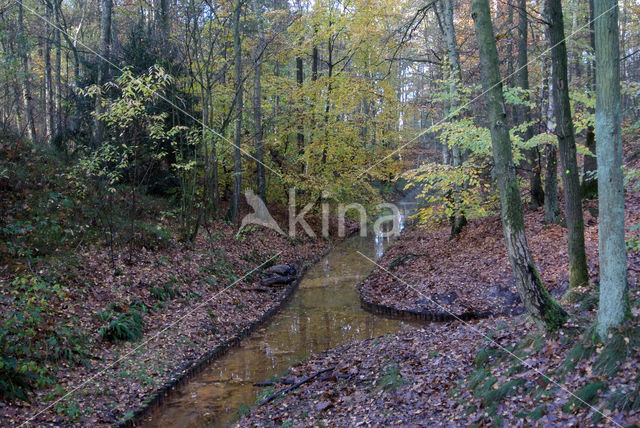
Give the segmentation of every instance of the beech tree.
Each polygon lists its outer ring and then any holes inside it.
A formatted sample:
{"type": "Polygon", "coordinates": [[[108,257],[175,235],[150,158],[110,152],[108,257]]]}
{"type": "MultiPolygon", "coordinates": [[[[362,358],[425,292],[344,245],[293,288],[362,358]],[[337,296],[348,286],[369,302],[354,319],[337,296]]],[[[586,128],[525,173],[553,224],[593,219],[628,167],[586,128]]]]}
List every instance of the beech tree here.
{"type": "MultiPolygon", "coordinates": [[[[453,15],[454,11],[453,0],[443,0],[444,6],[444,28],[445,32],[448,56],[449,75],[450,120],[455,120],[458,115],[458,87],[462,81],[462,75],[458,48],[456,39],[453,15]]],[[[467,222],[463,211],[457,209],[460,201],[456,201],[456,212],[451,219],[451,235],[454,236],[459,234],[464,226],[467,222]]],[[[452,163],[454,167],[460,167],[462,164],[462,152],[459,146],[454,144],[451,149],[452,155],[452,163]]],[[[455,194],[454,198],[458,199],[459,188],[453,190],[455,194]]]]}
{"type": "Polygon", "coordinates": [[[567,72],[567,54],[561,0],[545,0],[545,11],[547,16],[549,28],[549,39],[552,55],[552,75],[554,99],[554,109],[556,121],[555,130],[558,140],[563,182],[565,211],[568,232],[569,274],[570,288],[588,284],[588,273],[584,240],[584,223],[582,209],[581,187],[579,179],[574,130],[569,95],[567,72]]]}
{"type": "Polygon", "coordinates": [[[601,339],[605,339],[610,328],[620,326],[630,312],[626,268],[626,261],[624,225],[624,192],[622,168],[621,110],[618,19],[618,8],[616,0],[595,0],[595,36],[596,58],[596,101],[595,124],[597,139],[599,211],[599,241],[600,287],[597,332],[601,339]]]}
{"type": "Polygon", "coordinates": [[[235,69],[235,121],[233,162],[234,166],[233,171],[233,189],[231,209],[231,221],[236,222],[238,218],[238,207],[240,195],[242,190],[241,186],[242,182],[242,166],[241,147],[243,104],[243,87],[242,64],[242,47],[240,33],[240,17],[244,1],[240,0],[236,0],[234,7],[233,18],[234,65],[235,69]]]}
{"type": "Polygon", "coordinates": [[[536,322],[551,331],[563,325],[567,318],[566,312],[558,305],[544,288],[529,250],[524,227],[524,222],[520,190],[512,155],[502,83],[500,73],[495,39],[488,0],[472,0],[472,13],[479,50],[479,55],[482,72],[482,84],[486,97],[488,120],[491,137],[494,161],[502,211],[501,215],[505,242],[510,262],[515,278],[518,291],[528,312],[536,322]]]}
{"type": "MultiPolygon", "coordinates": [[[[528,19],[526,5],[526,0],[518,0],[518,34],[519,34],[517,47],[518,53],[517,60],[517,85],[523,90],[524,102],[519,109],[518,119],[519,123],[529,123],[531,119],[530,109],[527,103],[529,100],[529,86],[528,55],[527,51],[528,43],[528,19]]],[[[532,208],[536,208],[544,204],[544,193],[542,187],[540,157],[540,153],[538,147],[534,147],[529,152],[529,156],[530,170],[529,174],[530,184],[531,204],[532,208]]],[[[533,130],[532,126],[527,126],[523,136],[524,141],[530,141],[533,137],[533,130]]]]}

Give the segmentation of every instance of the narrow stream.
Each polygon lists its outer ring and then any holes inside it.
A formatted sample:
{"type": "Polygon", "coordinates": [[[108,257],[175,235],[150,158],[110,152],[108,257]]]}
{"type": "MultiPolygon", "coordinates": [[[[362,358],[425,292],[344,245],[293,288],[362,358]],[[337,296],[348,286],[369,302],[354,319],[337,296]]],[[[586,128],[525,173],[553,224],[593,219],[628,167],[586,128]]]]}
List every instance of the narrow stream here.
{"type": "Polygon", "coordinates": [[[354,236],[337,246],[326,256],[308,270],[291,299],[272,319],[266,326],[258,329],[238,347],[232,349],[179,390],[155,412],[145,424],[149,427],[196,427],[207,426],[222,427],[230,425],[238,416],[240,411],[255,404],[259,394],[264,388],[254,387],[253,383],[266,381],[282,374],[295,362],[334,347],[394,332],[410,327],[410,323],[387,319],[368,313],[361,309],[356,285],[372,271],[373,264],[361,256],[358,251],[373,259],[380,258],[390,240],[376,236],[362,237],[354,236]]]}

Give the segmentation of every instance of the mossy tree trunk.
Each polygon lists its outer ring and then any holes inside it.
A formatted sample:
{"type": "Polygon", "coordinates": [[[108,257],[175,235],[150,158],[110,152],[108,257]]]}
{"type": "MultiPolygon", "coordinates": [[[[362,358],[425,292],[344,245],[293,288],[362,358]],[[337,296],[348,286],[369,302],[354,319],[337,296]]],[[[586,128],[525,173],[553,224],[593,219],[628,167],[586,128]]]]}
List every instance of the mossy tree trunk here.
{"type": "Polygon", "coordinates": [[[492,139],[493,154],[501,202],[503,231],[507,250],[519,293],[528,312],[536,322],[550,330],[558,329],[566,320],[567,314],[552,298],[543,286],[528,247],[524,226],[523,212],[519,186],[513,161],[508,127],[497,53],[488,0],[472,0],[472,15],[479,47],[482,72],[483,91],[485,91],[489,126],[492,139]]]}
{"type": "Polygon", "coordinates": [[[552,48],[552,75],[554,96],[556,125],[556,133],[558,141],[565,203],[565,210],[568,232],[568,244],[570,279],[570,287],[582,286],[588,283],[588,273],[584,240],[584,223],[582,209],[582,195],[579,178],[576,151],[575,137],[569,97],[567,71],[567,52],[565,40],[561,0],[545,0],[545,11],[549,25],[549,41],[552,48]]]}
{"type": "Polygon", "coordinates": [[[597,332],[602,340],[606,338],[609,328],[620,326],[629,313],[629,301],[626,271],[626,259],[624,229],[624,191],[622,171],[621,106],[619,58],[618,11],[617,0],[600,0],[595,2],[595,14],[598,18],[595,24],[596,66],[596,103],[595,124],[597,139],[599,207],[599,237],[600,295],[598,314],[597,332]]]}

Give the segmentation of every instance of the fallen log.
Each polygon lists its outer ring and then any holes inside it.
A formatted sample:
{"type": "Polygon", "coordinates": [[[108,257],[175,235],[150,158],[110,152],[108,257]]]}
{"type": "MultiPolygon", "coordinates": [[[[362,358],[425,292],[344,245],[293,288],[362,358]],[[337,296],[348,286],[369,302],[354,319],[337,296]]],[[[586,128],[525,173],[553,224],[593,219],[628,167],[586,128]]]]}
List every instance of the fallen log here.
{"type": "Polygon", "coordinates": [[[283,390],[276,393],[272,394],[263,400],[257,407],[260,407],[268,403],[274,399],[289,392],[310,381],[322,374],[334,370],[336,366],[331,366],[333,367],[326,368],[304,378],[300,381],[288,387],[283,390]]]}
{"type": "Polygon", "coordinates": [[[293,275],[289,275],[287,276],[277,276],[273,277],[265,278],[260,281],[261,286],[269,286],[281,284],[288,284],[296,280],[297,276],[293,275]]]}

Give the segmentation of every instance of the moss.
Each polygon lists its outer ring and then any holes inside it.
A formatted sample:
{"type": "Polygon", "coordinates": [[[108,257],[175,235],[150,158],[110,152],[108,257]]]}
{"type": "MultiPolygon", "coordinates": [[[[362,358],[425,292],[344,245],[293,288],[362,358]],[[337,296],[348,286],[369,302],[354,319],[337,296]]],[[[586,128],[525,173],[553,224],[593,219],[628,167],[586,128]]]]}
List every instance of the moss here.
{"type": "Polygon", "coordinates": [[[617,391],[609,395],[607,399],[609,409],[613,411],[618,410],[624,411],[633,409],[634,410],[640,409],[640,375],[637,375],[635,382],[635,388],[629,391],[617,391]]]}
{"type": "Polygon", "coordinates": [[[523,371],[524,367],[523,365],[519,364],[518,364],[509,368],[509,369],[507,372],[507,376],[510,377],[523,371]]]}
{"type": "Polygon", "coordinates": [[[496,427],[501,427],[505,424],[504,423],[502,415],[495,415],[492,419],[492,425],[496,427]]]}
{"type": "Polygon", "coordinates": [[[497,382],[497,378],[494,376],[490,376],[483,381],[480,385],[475,388],[474,395],[479,398],[482,398],[484,407],[484,397],[491,392],[493,385],[497,382]]]}
{"type": "Polygon", "coordinates": [[[522,357],[529,354],[530,350],[536,351],[540,349],[544,346],[545,341],[545,337],[541,334],[534,332],[524,337],[517,346],[514,351],[517,356],[522,357]]]}
{"type": "Polygon", "coordinates": [[[469,376],[468,381],[468,385],[469,389],[473,390],[477,388],[480,383],[488,377],[489,377],[490,373],[488,370],[484,369],[478,369],[469,376]]]}
{"type": "Polygon", "coordinates": [[[525,381],[524,379],[520,378],[505,383],[496,389],[491,388],[485,393],[483,397],[482,402],[483,408],[491,405],[496,404],[506,397],[515,393],[520,386],[524,385],[525,381]]]}
{"type": "Polygon", "coordinates": [[[630,351],[630,347],[637,342],[638,330],[633,328],[626,328],[621,331],[616,331],[612,330],[594,364],[594,372],[599,375],[603,375],[609,377],[614,376],[617,372],[621,363],[625,361],[630,351]]]}
{"type": "Polygon", "coordinates": [[[506,205],[504,211],[505,220],[508,224],[513,234],[518,233],[524,230],[524,219],[522,211],[522,206],[520,198],[520,191],[517,179],[513,178],[514,179],[507,180],[505,184],[505,196],[506,205]]]}
{"type": "Polygon", "coordinates": [[[594,348],[584,343],[579,343],[571,349],[561,367],[560,371],[563,375],[573,370],[579,362],[583,359],[588,358],[593,354],[594,348]]]}
{"type": "Polygon", "coordinates": [[[475,366],[476,368],[480,368],[486,364],[489,358],[489,355],[486,349],[482,348],[478,353],[475,359],[475,366]]]}
{"type": "Polygon", "coordinates": [[[538,420],[547,413],[547,409],[545,405],[541,405],[529,413],[529,418],[536,421],[538,420]]]}
{"type": "Polygon", "coordinates": [[[579,390],[575,392],[574,396],[561,408],[566,413],[572,412],[579,408],[588,404],[590,405],[594,404],[598,396],[598,391],[607,389],[605,382],[595,382],[588,384],[579,390]]]}
{"type": "Polygon", "coordinates": [[[554,331],[563,326],[566,322],[568,318],[568,314],[553,298],[542,284],[538,271],[533,263],[529,266],[532,273],[535,277],[536,282],[541,289],[544,301],[542,310],[545,326],[548,331],[554,331]]]}
{"type": "Polygon", "coordinates": [[[546,302],[543,315],[545,321],[545,325],[548,331],[554,331],[562,327],[566,322],[568,318],[568,314],[551,296],[543,287],[546,298],[546,302]]]}

